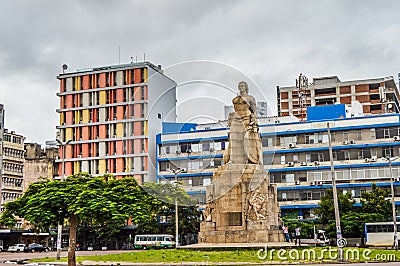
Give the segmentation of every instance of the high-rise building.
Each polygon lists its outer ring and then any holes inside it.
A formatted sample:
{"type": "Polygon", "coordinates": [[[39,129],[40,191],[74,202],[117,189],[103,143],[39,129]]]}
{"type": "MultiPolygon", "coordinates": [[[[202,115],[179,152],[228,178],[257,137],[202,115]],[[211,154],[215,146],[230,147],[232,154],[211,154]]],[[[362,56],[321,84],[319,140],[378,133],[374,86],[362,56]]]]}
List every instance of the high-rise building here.
{"type": "Polygon", "coordinates": [[[6,129],[4,129],[2,165],[3,169],[2,175],[1,198],[1,203],[2,205],[8,202],[13,201],[18,198],[22,196],[23,190],[23,182],[24,154],[24,136],[17,134],[13,131],[10,132],[6,129]]]}
{"type": "Polygon", "coordinates": [[[278,116],[282,116],[293,115],[299,118],[306,119],[306,108],[310,106],[328,105],[338,103],[351,105],[355,100],[362,104],[363,113],[367,115],[385,113],[399,113],[399,92],[393,77],[385,77],[372,79],[345,81],[341,82],[337,76],[328,77],[313,78],[313,82],[304,86],[293,86],[277,87],[278,116]]]}
{"type": "MultiPolygon", "coordinates": [[[[308,113],[308,121],[295,120],[290,116],[259,120],[263,152],[263,163],[271,183],[276,185],[278,193],[277,197],[282,216],[307,220],[316,218],[315,211],[321,198],[332,187],[327,124],[330,126],[334,165],[334,174],[339,193],[348,193],[358,202],[363,191],[371,191],[373,183],[386,190],[390,190],[392,178],[387,157],[393,158],[392,167],[397,216],[400,216],[400,135],[400,114],[382,114],[345,118],[346,108],[341,104],[337,105],[311,107],[308,113]],[[331,114],[319,120],[321,114],[331,114]]],[[[188,193],[202,208],[206,202],[206,186],[211,185],[213,173],[223,164],[223,153],[227,147],[228,129],[214,124],[199,126],[195,124],[185,124],[180,126],[158,135],[158,182],[166,182],[176,177],[169,170],[182,169],[177,177],[188,193]]]]}
{"type": "MultiPolygon", "coordinates": [[[[0,104],[0,176],[2,176],[3,172],[3,149],[4,131],[4,116],[5,114],[4,105],[0,104]]],[[[1,198],[1,195],[0,197],[1,198]]],[[[1,202],[1,199],[0,200],[1,202]]]]}
{"type": "Polygon", "coordinates": [[[65,164],[65,176],[82,172],[87,172],[95,176],[110,173],[118,177],[129,176],[134,176],[139,182],[155,180],[155,134],[161,131],[161,121],[176,121],[176,83],[163,74],[161,66],[156,66],[148,62],[135,63],[98,67],[67,73],[63,73],[58,76],[60,83],[60,92],[56,95],[60,96],[60,109],[56,110],[60,114],[59,139],[61,143],[59,157],[59,178],[62,174],[62,165],[65,164]]]}

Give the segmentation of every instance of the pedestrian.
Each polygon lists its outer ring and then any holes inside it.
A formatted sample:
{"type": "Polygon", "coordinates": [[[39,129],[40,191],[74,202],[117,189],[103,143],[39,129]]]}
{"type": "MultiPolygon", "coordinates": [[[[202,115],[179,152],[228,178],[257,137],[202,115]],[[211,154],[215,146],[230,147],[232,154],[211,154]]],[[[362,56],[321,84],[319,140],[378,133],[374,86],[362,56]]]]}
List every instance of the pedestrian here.
{"type": "Polygon", "coordinates": [[[290,242],[289,229],[289,227],[284,225],[282,227],[286,242],[290,242]]]}
{"type": "Polygon", "coordinates": [[[297,240],[299,244],[299,246],[301,245],[300,240],[301,230],[299,226],[298,225],[295,229],[295,245],[297,245],[297,240]]]}

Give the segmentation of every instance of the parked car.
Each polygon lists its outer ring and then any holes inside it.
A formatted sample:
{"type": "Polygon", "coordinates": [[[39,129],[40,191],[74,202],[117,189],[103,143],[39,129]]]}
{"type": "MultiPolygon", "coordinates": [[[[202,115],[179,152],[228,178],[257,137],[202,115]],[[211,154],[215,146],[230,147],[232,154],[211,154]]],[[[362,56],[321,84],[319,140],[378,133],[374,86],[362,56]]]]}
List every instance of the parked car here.
{"type": "Polygon", "coordinates": [[[24,252],[48,252],[49,250],[49,248],[40,244],[30,244],[24,248],[24,252]]]}
{"type": "Polygon", "coordinates": [[[16,252],[18,253],[19,252],[23,252],[25,247],[25,244],[15,244],[11,246],[9,246],[8,251],[10,252],[14,252],[12,253],[16,252]]]}

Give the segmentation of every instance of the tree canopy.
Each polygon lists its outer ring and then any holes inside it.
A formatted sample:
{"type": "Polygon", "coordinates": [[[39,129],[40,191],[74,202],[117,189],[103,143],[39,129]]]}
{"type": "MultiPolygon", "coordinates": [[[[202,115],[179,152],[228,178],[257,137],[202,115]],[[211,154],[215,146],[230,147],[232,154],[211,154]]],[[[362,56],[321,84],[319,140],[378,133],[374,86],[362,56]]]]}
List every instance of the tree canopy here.
{"type": "MultiPolygon", "coordinates": [[[[373,184],[371,191],[366,191],[361,193],[360,204],[356,204],[355,200],[351,198],[351,193],[342,194],[344,193],[338,193],[339,209],[342,233],[346,237],[364,237],[364,224],[370,222],[381,222],[390,220],[391,216],[391,203],[387,198],[389,194],[387,191],[373,184]]],[[[332,190],[327,190],[327,191],[325,196],[321,198],[320,204],[320,208],[316,210],[322,224],[327,225],[327,232],[330,237],[336,237],[336,227],[335,222],[332,190]]]]}
{"type": "Polygon", "coordinates": [[[187,194],[176,185],[166,184],[146,184],[146,189],[155,193],[149,194],[132,178],[115,179],[112,175],[105,175],[101,177],[93,177],[86,173],[81,173],[67,177],[64,181],[43,181],[31,184],[22,197],[5,205],[5,210],[0,218],[0,221],[10,227],[14,226],[16,221],[15,216],[27,219],[37,230],[45,230],[65,221],[69,221],[70,229],[70,242],[68,256],[68,265],[75,265],[76,228],[78,223],[83,223],[91,225],[116,227],[125,225],[129,219],[133,224],[142,224],[153,220],[166,203],[161,200],[169,202],[176,200],[180,203],[190,202],[187,194]]]}
{"type": "Polygon", "coordinates": [[[37,229],[46,230],[50,227],[64,222],[64,220],[69,218],[71,214],[76,215],[79,221],[85,221],[91,224],[94,223],[100,224],[110,222],[120,224],[125,224],[128,219],[131,218],[133,223],[140,223],[150,219],[152,215],[152,211],[163,204],[161,201],[145,192],[137,183],[134,178],[116,179],[110,175],[106,175],[102,177],[93,177],[85,173],[82,173],[68,177],[65,181],[48,181],[32,183],[22,197],[12,202],[7,203],[0,221],[11,227],[15,224],[13,217],[18,216],[26,219],[32,223],[37,229]]]}

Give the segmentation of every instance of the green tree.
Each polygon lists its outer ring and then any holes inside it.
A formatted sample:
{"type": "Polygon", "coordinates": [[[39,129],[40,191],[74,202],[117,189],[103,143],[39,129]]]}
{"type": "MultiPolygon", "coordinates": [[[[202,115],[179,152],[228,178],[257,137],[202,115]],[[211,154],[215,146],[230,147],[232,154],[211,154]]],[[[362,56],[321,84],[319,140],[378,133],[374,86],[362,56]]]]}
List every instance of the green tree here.
{"type": "Polygon", "coordinates": [[[341,225],[342,233],[347,237],[353,237],[357,238],[359,237],[363,239],[364,239],[364,225],[365,223],[374,222],[381,222],[386,220],[386,219],[382,214],[376,213],[365,213],[357,211],[352,211],[341,216],[341,225]]]}
{"type": "Polygon", "coordinates": [[[390,219],[392,214],[392,206],[390,200],[386,199],[389,195],[389,192],[386,190],[378,187],[373,183],[371,191],[362,193],[360,202],[361,204],[361,213],[375,214],[374,213],[380,214],[385,217],[386,221],[390,219]]]}
{"type": "MultiPolygon", "coordinates": [[[[342,233],[347,237],[359,237],[364,238],[364,224],[370,222],[378,222],[387,221],[391,216],[391,205],[390,201],[386,199],[389,195],[387,191],[378,187],[373,183],[371,191],[362,193],[360,199],[361,207],[354,207],[355,201],[351,199],[350,193],[344,194],[342,193],[338,193],[338,197],[340,217],[342,233]]],[[[325,196],[321,198],[320,204],[320,208],[315,211],[319,215],[321,223],[327,225],[327,230],[329,237],[336,237],[336,227],[334,214],[333,197],[332,190],[328,190],[325,196]]]]}
{"type": "MultiPolygon", "coordinates": [[[[321,197],[320,204],[319,202],[320,208],[316,209],[316,213],[319,217],[322,224],[327,224],[331,221],[335,221],[335,214],[333,200],[333,191],[332,189],[328,189],[325,194],[325,196],[321,197]]],[[[355,202],[351,197],[350,193],[342,194],[344,193],[338,193],[338,199],[339,211],[340,215],[342,215],[352,211],[353,210],[353,206],[355,202]]]]}
{"type": "Polygon", "coordinates": [[[76,227],[79,222],[100,225],[124,225],[129,218],[133,223],[138,224],[152,219],[157,213],[163,204],[163,202],[145,192],[137,183],[134,178],[116,179],[110,175],[106,175],[102,177],[93,177],[86,173],[81,173],[68,177],[64,182],[56,181],[44,181],[31,184],[22,197],[13,202],[10,202],[5,205],[5,210],[0,219],[1,222],[11,227],[15,224],[15,215],[26,219],[39,230],[48,230],[49,227],[68,221],[70,226],[70,239],[68,253],[68,265],[76,265],[75,253],[76,235],[76,227]]]}
{"type": "Polygon", "coordinates": [[[184,190],[179,187],[179,184],[167,183],[163,184],[157,183],[146,183],[142,186],[146,191],[163,201],[163,206],[154,211],[158,211],[158,215],[154,216],[153,220],[143,223],[138,225],[136,232],[140,234],[157,233],[164,233],[175,235],[175,200],[177,200],[178,206],[178,226],[180,235],[191,233],[198,233],[200,228],[200,217],[201,213],[195,203],[187,194],[184,190]],[[163,216],[167,223],[162,223],[157,219],[163,216]]]}

